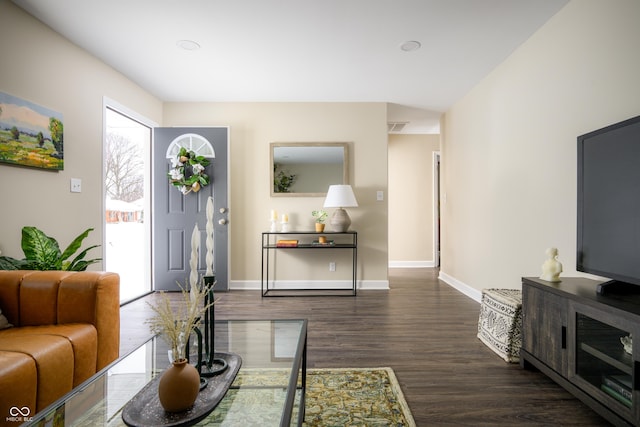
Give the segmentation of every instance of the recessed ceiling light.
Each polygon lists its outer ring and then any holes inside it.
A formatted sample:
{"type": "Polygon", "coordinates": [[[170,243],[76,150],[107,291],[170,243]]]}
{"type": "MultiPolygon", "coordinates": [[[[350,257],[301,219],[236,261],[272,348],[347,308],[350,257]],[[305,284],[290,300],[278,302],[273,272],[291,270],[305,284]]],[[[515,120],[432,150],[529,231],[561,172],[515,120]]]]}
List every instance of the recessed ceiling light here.
{"type": "Polygon", "coordinates": [[[401,50],[406,52],[410,52],[418,50],[421,46],[421,43],[417,41],[407,41],[401,44],[400,48],[401,50]]]}
{"type": "Polygon", "coordinates": [[[200,46],[197,42],[190,40],[180,40],[176,42],[176,45],[180,48],[184,50],[192,51],[200,48],[200,46]]]}

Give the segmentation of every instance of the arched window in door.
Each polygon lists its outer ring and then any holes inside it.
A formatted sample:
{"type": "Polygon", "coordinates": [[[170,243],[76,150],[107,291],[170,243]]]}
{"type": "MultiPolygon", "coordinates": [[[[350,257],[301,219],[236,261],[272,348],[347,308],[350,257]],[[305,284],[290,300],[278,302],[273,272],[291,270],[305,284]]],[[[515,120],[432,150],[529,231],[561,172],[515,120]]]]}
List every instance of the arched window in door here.
{"type": "Polygon", "coordinates": [[[174,139],[169,145],[166,152],[166,159],[172,159],[176,157],[182,147],[186,148],[188,151],[192,151],[197,155],[203,156],[209,158],[215,158],[215,150],[209,141],[205,138],[196,134],[190,133],[181,135],[174,139]]]}

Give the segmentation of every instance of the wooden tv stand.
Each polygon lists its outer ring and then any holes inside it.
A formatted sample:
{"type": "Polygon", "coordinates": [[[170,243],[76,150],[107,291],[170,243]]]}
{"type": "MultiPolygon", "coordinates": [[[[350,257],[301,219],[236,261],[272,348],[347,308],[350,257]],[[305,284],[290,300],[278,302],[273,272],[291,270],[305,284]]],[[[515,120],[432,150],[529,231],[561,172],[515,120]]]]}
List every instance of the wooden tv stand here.
{"type": "Polygon", "coordinates": [[[522,278],[523,339],[520,360],[521,366],[526,368],[535,367],[548,376],[613,424],[622,426],[640,425],[640,286],[636,292],[626,294],[596,295],[596,288],[600,281],[581,278],[562,278],[562,282],[553,283],[535,278],[522,278]],[[630,335],[637,337],[631,354],[626,352],[620,339],[630,335]]]}

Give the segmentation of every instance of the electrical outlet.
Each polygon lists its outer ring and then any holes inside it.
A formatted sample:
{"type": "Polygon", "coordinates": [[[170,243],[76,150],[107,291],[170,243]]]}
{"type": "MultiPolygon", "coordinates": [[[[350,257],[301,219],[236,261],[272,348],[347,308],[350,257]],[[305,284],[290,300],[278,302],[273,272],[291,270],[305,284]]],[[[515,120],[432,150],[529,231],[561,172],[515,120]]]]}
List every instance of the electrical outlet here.
{"type": "Polygon", "coordinates": [[[329,265],[329,271],[334,272],[336,271],[336,263],[334,262],[330,262],[329,265]]]}
{"type": "Polygon", "coordinates": [[[81,179],[77,178],[71,178],[70,185],[70,191],[74,193],[79,193],[82,191],[81,184],[81,179]]]}
{"type": "Polygon", "coordinates": [[[376,200],[379,201],[384,201],[384,192],[382,191],[377,191],[376,194],[376,200]]]}

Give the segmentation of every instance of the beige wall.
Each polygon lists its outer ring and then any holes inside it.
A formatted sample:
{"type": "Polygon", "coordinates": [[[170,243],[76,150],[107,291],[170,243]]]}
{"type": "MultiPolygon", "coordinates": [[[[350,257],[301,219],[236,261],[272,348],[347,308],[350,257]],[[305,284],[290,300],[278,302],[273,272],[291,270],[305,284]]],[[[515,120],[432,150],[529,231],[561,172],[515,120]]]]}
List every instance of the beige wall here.
{"type": "MultiPolygon", "coordinates": [[[[288,213],[292,230],[313,229],[312,210],[323,208],[324,197],[270,197],[269,146],[270,142],[350,142],[350,180],[360,207],[347,209],[352,221],[352,229],[358,230],[360,267],[357,279],[365,281],[367,286],[387,285],[387,202],[376,202],[376,190],[387,191],[387,157],[386,104],[382,103],[167,103],[163,122],[168,126],[230,126],[231,155],[231,194],[230,198],[231,272],[232,287],[254,286],[260,278],[261,232],[269,230],[270,211],[274,209],[281,213],[288,213]]],[[[336,253],[318,263],[318,268],[313,267],[304,257],[292,253],[284,268],[278,272],[278,279],[293,280],[308,277],[312,279],[344,280],[348,276],[350,266],[347,254],[336,253]],[[328,274],[328,261],[337,261],[337,272],[328,274]]]]}
{"type": "MultiPolygon", "coordinates": [[[[268,142],[281,141],[350,141],[351,178],[360,207],[349,210],[354,228],[360,232],[360,261],[359,278],[374,286],[387,284],[387,203],[374,200],[377,189],[387,192],[386,103],[232,104],[164,104],[123,76],[58,35],[7,0],[0,0],[0,53],[4,59],[0,68],[0,91],[34,102],[64,114],[65,171],[55,172],[0,165],[0,198],[3,202],[0,217],[0,251],[7,255],[21,257],[20,230],[24,225],[35,225],[65,244],[86,228],[96,228],[85,244],[102,244],[103,227],[102,170],[103,100],[104,96],[161,125],[204,126],[218,125],[231,127],[231,153],[232,163],[230,204],[232,259],[231,281],[253,285],[260,279],[260,232],[268,229],[270,209],[288,212],[294,228],[312,227],[311,210],[322,208],[323,198],[270,198],[268,142]],[[71,177],[82,179],[82,193],[69,193],[71,177]]],[[[346,257],[335,256],[339,269],[328,279],[340,279],[346,275],[346,257]]],[[[321,268],[316,274],[326,276],[327,268],[321,268]]]]}
{"type": "MultiPolygon", "coordinates": [[[[82,231],[90,227],[95,228],[84,245],[102,244],[103,222],[102,140],[103,124],[103,96],[108,97],[159,123],[162,115],[162,103],[114,70],[52,31],[7,0],[0,0],[0,55],[2,59],[0,67],[0,91],[22,98],[62,113],[64,124],[64,170],[58,172],[0,164],[0,250],[3,254],[21,258],[23,253],[20,248],[21,228],[26,225],[36,226],[58,240],[63,249],[82,231]],[[82,179],[82,193],[69,193],[71,177],[82,179]]],[[[98,256],[98,252],[92,251],[89,258],[98,256]]]]}
{"type": "Polygon", "coordinates": [[[573,0],[448,112],[443,120],[442,176],[443,186],[442,249],[441,277],[477,298],[482,287],[519,288],[521,276],[539,276],[547,247],[557,246],[566,277],[575,274],[576,216],[576,137],[587,132],[640,114],[640,52],[638,48],[640,4],[637,0],[573,0]]]}
{"type": "Polygon", "coordinates": [[[433,153],[439,151],[440,135],[405,135],[391,134],[388,141],[389,183],[389,262],[391,267],[419,267],[434,266],[434,214],[433,191],[433,153]]]}

